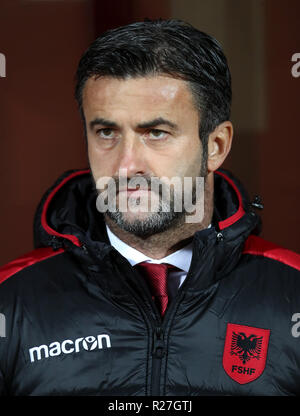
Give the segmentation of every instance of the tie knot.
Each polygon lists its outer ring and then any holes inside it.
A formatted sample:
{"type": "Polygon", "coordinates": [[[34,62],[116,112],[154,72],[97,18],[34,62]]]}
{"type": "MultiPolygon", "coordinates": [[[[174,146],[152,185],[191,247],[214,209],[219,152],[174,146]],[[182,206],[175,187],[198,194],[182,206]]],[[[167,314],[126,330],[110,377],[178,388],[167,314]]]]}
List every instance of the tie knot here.
{"type": "Polygon", "coordinates": [[[141,262],[137,266],[141,273],[146,279],[150,286],[151,291],[154,296],[167,296],[167,288],[168,264],[158,264],[146,262],[141,262]]]}

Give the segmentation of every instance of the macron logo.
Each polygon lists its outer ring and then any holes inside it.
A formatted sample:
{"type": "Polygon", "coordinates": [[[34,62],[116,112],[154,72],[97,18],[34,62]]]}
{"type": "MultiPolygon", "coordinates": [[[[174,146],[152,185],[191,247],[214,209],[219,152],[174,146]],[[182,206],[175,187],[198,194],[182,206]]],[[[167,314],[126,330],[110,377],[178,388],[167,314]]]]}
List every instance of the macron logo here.
{"type": "Polygon", "coordinates": [[[51,357],[58,356],[62,354],[66,354],[77,353],[83,350],[88,351],[99,349],[104,349],[111,348],[111,343],[109,335],[105,334],[99,334],[101,335],[77,338],[75,341],[68,339],[61,342],[52,342],[49,346],[45,345],[41,345],[36,347],[29,348],[30,361],[32,362],[43,359],[51,357]]]}

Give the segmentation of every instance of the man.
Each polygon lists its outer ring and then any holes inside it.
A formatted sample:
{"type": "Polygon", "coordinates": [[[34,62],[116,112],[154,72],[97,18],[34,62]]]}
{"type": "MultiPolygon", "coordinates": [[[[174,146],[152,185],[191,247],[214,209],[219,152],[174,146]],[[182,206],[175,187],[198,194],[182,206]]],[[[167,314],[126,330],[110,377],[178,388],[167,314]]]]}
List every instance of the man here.
{"type": "Polygon", "coordinates": [[[35,251],[1,268],[0,312],[5,318],[5,333],[0,342],[0,383],[2,395],[167,395],[296,395],[300,393],[300,353],[295,314],[299,311],[300,257],[259,238],[260,218],[252,209],[260,206],[259,201],[250,203],[240,183],[229,173],[219,169],[230,150],[233,130],[230,120],[231,82],[226,59],[219,44],[209,36],[182,22],[159,20],[133,24],[110,31],[94,41],[82,57],[77,72],[76,96],[84,125],[90,170],[66,172],[44,196],[35,218],[35,251]]]}

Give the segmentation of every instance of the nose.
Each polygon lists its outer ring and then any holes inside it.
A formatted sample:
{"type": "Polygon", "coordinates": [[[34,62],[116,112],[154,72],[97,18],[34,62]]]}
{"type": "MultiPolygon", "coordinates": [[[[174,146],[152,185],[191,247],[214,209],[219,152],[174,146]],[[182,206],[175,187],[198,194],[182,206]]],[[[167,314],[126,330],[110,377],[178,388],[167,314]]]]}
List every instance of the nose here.
{"type": "Polygon", "coordinates": [[[129,136],[125,137],[120,145],[119,152],[118,162],[116,167],[118,172],[114,172],[118,176],[120,169],[123,172],[127,172],[128,179],[137,175],[145,175],[149,173],[147,164],[146,159],[146,149],[142,141],[135,135],[129,136]]]}

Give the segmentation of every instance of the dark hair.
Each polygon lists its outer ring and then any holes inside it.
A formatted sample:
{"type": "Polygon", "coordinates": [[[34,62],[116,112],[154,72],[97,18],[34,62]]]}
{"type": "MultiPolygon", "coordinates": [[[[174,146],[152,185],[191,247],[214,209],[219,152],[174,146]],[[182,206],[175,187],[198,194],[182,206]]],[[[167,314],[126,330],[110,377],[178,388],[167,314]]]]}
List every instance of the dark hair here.
{"type": "Polygon", "coordinates": [[[208,135],[222,122],[230,118],[231,96],[231,77],[226,58],[219,43],[209,35],[180,20],[175,19],[165,20],[160,19],[153,21],[149,20],[134,23],[107,31],[93,42],[85,52],[80,60],[76,74],[76,82],[75,96],[78,103],[82,119],[85,123],[82,105],[82,93],[86,80],[93,76],[99,77],[108,76],[124,79],[131,77],[139,77],[151,75],[167,74],[173,77],[187,81],[190,87],[200,114],[199,135],[206,153],[208,135]]]}

